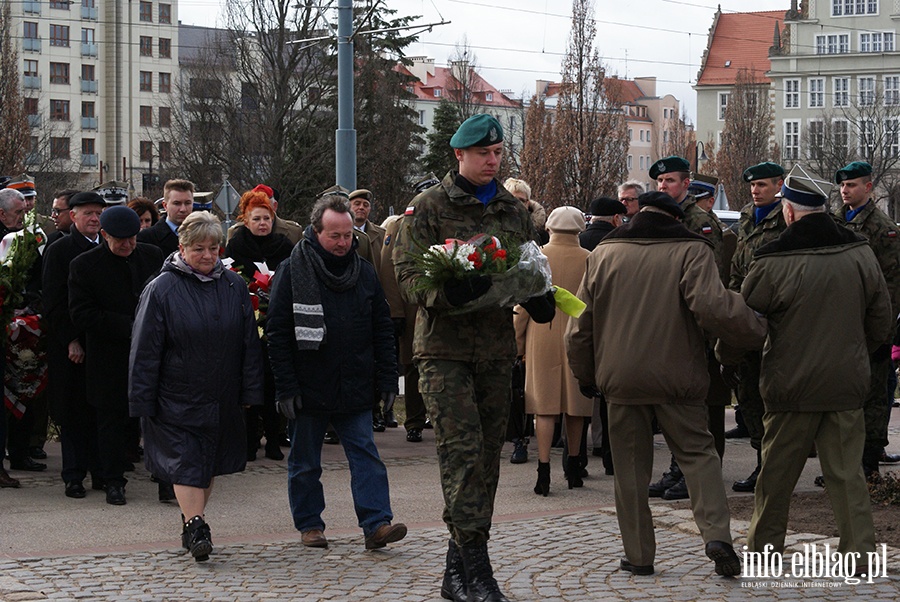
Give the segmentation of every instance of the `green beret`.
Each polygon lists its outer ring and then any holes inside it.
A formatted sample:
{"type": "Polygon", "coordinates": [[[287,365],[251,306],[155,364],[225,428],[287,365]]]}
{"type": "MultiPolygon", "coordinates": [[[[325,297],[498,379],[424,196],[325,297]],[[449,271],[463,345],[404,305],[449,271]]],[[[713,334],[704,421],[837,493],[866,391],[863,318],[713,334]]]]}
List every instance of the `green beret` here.
{"type": "Polygon", "coordinates": [[[742,175],[742,179],[748,182],[762,179],[773,178],[783,178],[785,173],[783,167],[773,162],[763,162],[747,168],[742,175]]]}
{"type": "Polygon", "coordinates": [[[872,167],[868,162],[854,161],[836,172],[835,177],[835,183],[840,184],[846,180],[859,178],[871,175],[872,171],[872,167]]]}
{"type": "Polygon", "coordinates": [[[673,172],[682,172],[691,173],[690,165],[686,159],[678,156],[670,156],[659,160],[650,168],[649,173],[650,177],[655,181],[662,174],[673,172]]]}
{"type": "Polygon", "coordinates": [[[450,146],[455,149],[463,149],[471,147],[484,147],[493,145],[503,141],[503,130],[499,120],[488,114],[476,114],[462,123],[450,141],[450,146]]]}

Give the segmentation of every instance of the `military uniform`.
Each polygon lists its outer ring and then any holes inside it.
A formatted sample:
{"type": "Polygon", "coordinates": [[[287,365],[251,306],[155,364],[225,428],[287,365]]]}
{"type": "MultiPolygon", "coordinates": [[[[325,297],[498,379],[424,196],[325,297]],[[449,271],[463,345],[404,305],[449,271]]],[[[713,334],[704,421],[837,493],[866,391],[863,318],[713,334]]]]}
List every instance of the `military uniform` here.
{"type": "Polygon", "coordinates": [[[697,206],[697,199],[689,193],[680,204],[685,216],[682,221],[688,230],[706,237],[713,245],[716,264],[721,277],[725,268],[723,259],[724,255],[724,237],[722,227],[716,218],[697,206]]]}
{"type": "Polygon", "coordinates": [[[407,301],[419,306],[414,331],[413,353],[420,372],[419,387],[434,428],[445,504],[443,517],[455,542],[461,546],[483,544],[488,539],[499,472],[500,451],[504,442],[509,409],[511,369],[516,355],[516,344],[512,308],[496,308],[450,315],[451,306],[442,290],[416,291],[415,286],[419,273],[414,259],[432,244],[441,244],[448,238],[467,239],[484,232],[503,234],[519,244],[535,238],[531,217],[524,205],[497,183],[497,192],[486,204],[459,186],[458,174],[451,170],[441,182],[418,195],[407,208],[397,233],[393,259],[401,291],[407,301]]]}
{"type": "MultiPolygon", "coordinates": [[[[844,206],[838,211],[836,219],[839,224],[866,238],[877,259],[890,293],[893,315],[896,317],[900,311],[900,234],[896,225],[870,200],[849,222],[846,218],[848,207],[844,206]]],[[[870,357],[871,387],[863,407],[865,417],[866,433],[863,462],[868,470],[876,470],[884,448],[888,445],[888,425],[890,417],[890,406],[886,401],[889,374],[893,368],[888,346],[885,346],[870,357]]]]}

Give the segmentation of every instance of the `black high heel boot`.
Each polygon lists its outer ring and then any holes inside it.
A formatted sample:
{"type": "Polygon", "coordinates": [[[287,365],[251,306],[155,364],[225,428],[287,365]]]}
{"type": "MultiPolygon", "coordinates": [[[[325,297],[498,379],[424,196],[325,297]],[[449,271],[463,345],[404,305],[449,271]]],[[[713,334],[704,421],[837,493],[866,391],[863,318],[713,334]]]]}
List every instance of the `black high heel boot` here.
{"type": "Polygon", "coordinates": [[[568,488],[570,489],[583,487],[582,470],[581,460],[580,456],[568,456],[568,461],[566,473],[566,477],[568,482],[568,488]]]}
{"type": "Polygon", "coordinates": [[[550,466],[549,462],[540,462],[539,460],[537,469],[538,477],[534,490],[535,494],[546,496],[548,495],[550,486],[550,466]]]}

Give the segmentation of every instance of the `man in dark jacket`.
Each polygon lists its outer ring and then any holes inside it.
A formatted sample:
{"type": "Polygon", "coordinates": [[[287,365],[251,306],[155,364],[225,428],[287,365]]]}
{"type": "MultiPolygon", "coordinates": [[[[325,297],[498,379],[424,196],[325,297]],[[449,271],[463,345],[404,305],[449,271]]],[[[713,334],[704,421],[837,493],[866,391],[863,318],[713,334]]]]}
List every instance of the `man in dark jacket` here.
{"type": "Polygon", "coordinates": [[[398,391],[398,375],[390,310],[372,265],[358,257],[349,202],[343,197],[328,194],[316,201],[311,214],[311,224],[283,267],[278,270],[271,292],[267,323],[268,349],[274,374],[279,411],[290,420],[292,446],[288,460],[289,498],[295,527],[302,533],[301,541],[306,547],[327,548],[322,515],[325,503],[321,481],[321,446],[329,422],[340,437],[351,469],[351,491],[367,549],[376,549],[404,538],[408,529],[401,523],[392,525],[387,473],[374,442],[371,419],[372,391],[377,388],[389,409],[398,391]]]}
{"type": "Polygon", "coordinates": [[[592,251],[602,239],[622,223],[627,210],[624,204],[615,199],[607,197],[601,197],[591,201],[590,208],[591,220],[584,231],[579,234],[579,242],[582,248],[592,251]]]}
{"type": "Polygon", "coordinates": [[[161,219],[153,226],[139,232],[137,240],[139,242],[152,244],[160,248],[165,258],[178,249],[178,241],[177,230],[184,220],[193,210],[194,185],[191,181],[180,179],[174,179],[166,182],[164,186],[164,195],[162,206],[166,213],[165,219],[161,219]]]}
{"type": "Polygon", "coordinates": [[[128,360],[134,312],[145,283],[160,269],[163,261],[162,252],[155,246],[136,242],[136,236],[140,229],[140,219],[132,209],[121,205],[107,208],[101,216],[101,232],[105,243],[75,258],[70,264],[69,287],[69,307],[72,320],[85,329],[85,365],[88,403],[97,410],[97,437],[102,478],[106,485],[106,502],[115,505],[125,505],[125,473],[129,441],[128,386],[128,360]]]}
{"type": "Polygon", "coordinates": [[[84,364],[84,325],[74,323],[69,312],[69,291],[68,284],[70,264],[75,257],[96,247],[100,242],[100,216],[105,207],[105,201],[96,192],[82,192],[70,197],[69,202],[73,223],[69,234],[47,247],[43,258],[42,283],[44,315],[48,328],[47,352],[48,366],[48,390],[50,415],[59,426],[63,461],[62,478],[66,485],[65,493],[70,498],[84,498],[86,493],[82,483],[89,469],[92,473],[92,485],[94,489],[102,489],[104,485],[99,476],[97,457],[96,424],[94,408],[87,403],[84,364]]]}

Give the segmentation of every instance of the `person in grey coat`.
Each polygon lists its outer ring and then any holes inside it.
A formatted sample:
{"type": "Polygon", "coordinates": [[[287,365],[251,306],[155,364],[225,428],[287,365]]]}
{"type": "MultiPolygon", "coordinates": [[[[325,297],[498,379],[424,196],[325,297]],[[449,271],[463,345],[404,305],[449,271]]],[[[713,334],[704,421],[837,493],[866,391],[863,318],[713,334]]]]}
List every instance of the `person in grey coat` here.
{"type": "Polygon", "coordinates": [[[245,429],[243,406],[262,404],[263,377],[261,348],[254,312],[247,288],[240,276],[224,268],[218,257],[223,235],[219,219],[206,211],[189,214],[179,229],[179,250],[166,259],[161,274],[146,286],[138,306],[130,351],[129,406],[131,416],[140,417],[144,436],[145,464],[150,472],[172,483],[183,514],[182,544],[197,561],[206,560],[212,548],[210,530],[203,517],[215,476],[243,471],[246,463],[245,429]]]}

